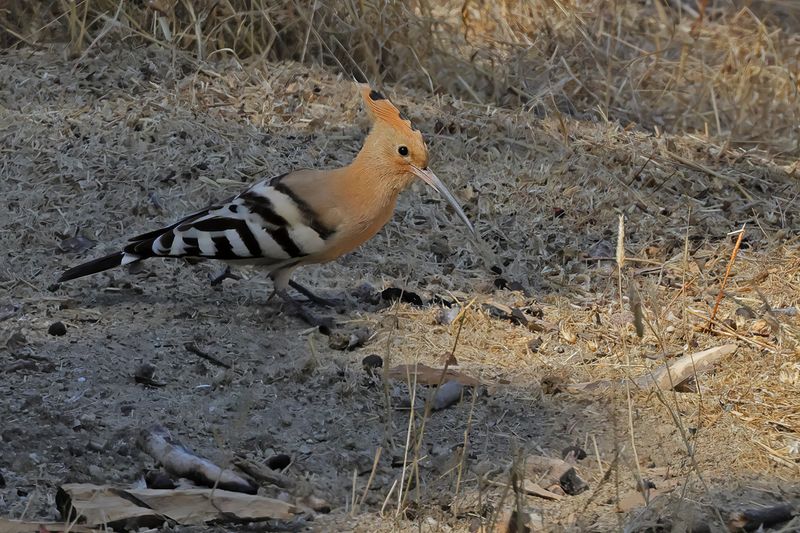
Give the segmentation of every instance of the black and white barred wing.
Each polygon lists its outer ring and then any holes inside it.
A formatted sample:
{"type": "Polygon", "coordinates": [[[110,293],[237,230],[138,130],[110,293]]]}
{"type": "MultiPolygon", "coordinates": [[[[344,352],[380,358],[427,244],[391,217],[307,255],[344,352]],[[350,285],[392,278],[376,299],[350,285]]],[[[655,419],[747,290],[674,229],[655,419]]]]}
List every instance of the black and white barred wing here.
{"type": "Polygon", "coordinates": [[[226,260],[251,260],[264,264],[277,263],[318,253],[325,248],[326,239],[333,233],[330,229],[320,227],[304,204],[278,178],[257,183],[244,192],[220,205],[214,206],[190,216],[167,228],[135,237],[123,251],[131,257],[123,263],[153,256],[174,257],[202,257],[226,260]]]}
{"type": "Polygon", "coordinates": [[[299,198],[285,182],[291,174],[259,182],[242,193],[223,202],[188,216],[170,226],[134,237],[122,252],[101,258],[70,269],[60,277],[61,282],[151,257],[198,257],[240,262],[249,262],[279,267],[324,250],[328,239],[335,233],[335,229],[324,226],[309,206],[299,198]]]}

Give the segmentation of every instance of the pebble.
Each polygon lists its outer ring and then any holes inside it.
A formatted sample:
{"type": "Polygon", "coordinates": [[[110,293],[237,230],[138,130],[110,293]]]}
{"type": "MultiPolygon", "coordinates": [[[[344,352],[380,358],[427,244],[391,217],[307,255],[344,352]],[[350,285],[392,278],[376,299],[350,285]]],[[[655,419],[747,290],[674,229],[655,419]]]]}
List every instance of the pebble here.
{"type": "Polygon", "coordinates": [[[571,454],[577,460],[581,460],[586,458],[587,454],[585,450],[576,445],[572,445],[567,447],[562,450],[562,458],[565,459],[571,454]]]}
{"type": "Polygon", "coordinates": [[[66,327],[62,321],[57,321],[49,325],[48,332],[49,334],[55,336],[62,336],[66,334],[66,327]]]}
{"type": "Polygon", "coordinates": [[[462,395],[463,385],[457,381],[451,380],[444,383],[439,387],[434,396],[432,402],[432,410],[436,411],[444,409],[458,402],[462,395]]]}
{"type": "Polygon", "coordinates": [[[436,320],[437,324],[442,325],[449,325],[456,319],[462,309],[459,306],[455,305],[451,307],[444,307],[440,308],[437,314],[436,320]]]}
{"type": "Polygon", "coordinates": [[[161,470],[150,470],[145,475],[145,482],[148,489],[174,489],[176,486],[174,482],[167,473],[161,470]]]}
{"type": "Polygon", "coordinates": [[[98,465],[92,464],[88,468],[88,472],[92,479],[96,481],[102,481],[106,476],[106,471],[101,468],[98,465]]]}
{"type": "Polygon", "coordinates": [[[271,457],[266,461],[266,465],[273,470],[282,470],[289,466],[291,462],[291,457],[286,454],[276,454],[271,457]]]}
{"type": "Polygon", "coordinates": [[[383,360],[378,354],[372,354],[367,356],[362,359],[362,365],[365,371],[370,374],[374,373],[375,369],[383,367],[383,360]]]}
{"type": "Polygon", "coordinates": [[[86,446],[88,450],[96,452],[100,452],[104,451],[106,446],[106,442],[101,440],[89,440],[86,446]]]}

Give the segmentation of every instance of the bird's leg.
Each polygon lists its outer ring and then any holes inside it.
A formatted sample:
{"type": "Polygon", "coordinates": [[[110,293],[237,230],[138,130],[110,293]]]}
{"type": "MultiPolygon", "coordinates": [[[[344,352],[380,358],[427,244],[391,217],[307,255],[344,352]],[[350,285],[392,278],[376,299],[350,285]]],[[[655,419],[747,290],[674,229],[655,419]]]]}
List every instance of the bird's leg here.
{"type": "Polygon", "coordinates": [[[210,284],[214,286],[221,284],[225,279],[229,279],[240,280],[241,278],[240,276],[232,273],[229,265],[226,265],[225,268],[215,273],[209,274],[210,284]]]}
{"type": "Polygon", "coordinates": [[[299,302],[290,296],[286,290],[282,290],[276,289],[274,294],[276,294],[291,307],[294,312],[310,325],[318,327],[321,333],[328,335],[335,325],[334,321],[329,317],[319,318],[299,302]]]}
{"type": "Polygon", "coordinates": [[[333,308],[340,307],[343,302],[339,299],[331,299],[318,296],[313,292],[304,286],[293,280],[289,280],[288,283],[291,287],[307,298],[308,300],[324,307],[333,308]]]}

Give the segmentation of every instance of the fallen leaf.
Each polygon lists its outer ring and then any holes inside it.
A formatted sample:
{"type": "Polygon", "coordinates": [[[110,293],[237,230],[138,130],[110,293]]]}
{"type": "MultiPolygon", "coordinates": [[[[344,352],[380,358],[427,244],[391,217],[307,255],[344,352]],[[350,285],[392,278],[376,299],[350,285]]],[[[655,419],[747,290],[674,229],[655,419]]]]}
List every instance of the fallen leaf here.
{"type": "Polygon", "coordinates": [[[390,379],[408,380],[423,385],[437,385],[449,381],[456,381],[461,384],[467,386],[477,386],[481,384],[479,380],[463,373],[452,369],[434,368],[421,363],[416,364],[409,364],[399,365],[390,369],[387,374],[390,379]]]}
{"type": "Polygon", "coordinates": [[[66,522],[31,521],[0,518],[0,533],[30,533],[36,531],[48,531],[52,533],[68,532],[77,533],[99,533],[103,530],[66,522]]]}
{"type": "Polygon", "coordinates": [[[529,495],[557,501],[562,499],[565,497],[543,488],[538,484],[527,479],[524,479],[522,485],[522,491],[529,495]]]}
{"type": "Polygon", "coordinates": [[[159,527],[166,520],[171,520],[183,525],[198,525],[213,521],[243,520],[248,521],[271,519],[289,520],[301,511],[295,506],[276,499],[216,489],[199,488],[166,490],[160,489],[142,489],[124,488],[107,485],[81,484],[65,484],[60,487],[56,496],[56,502],[64,519],[73,521],[78,518],[88,526],[117,528],[124,525],[126,530],[142,527],[159,527]]]}

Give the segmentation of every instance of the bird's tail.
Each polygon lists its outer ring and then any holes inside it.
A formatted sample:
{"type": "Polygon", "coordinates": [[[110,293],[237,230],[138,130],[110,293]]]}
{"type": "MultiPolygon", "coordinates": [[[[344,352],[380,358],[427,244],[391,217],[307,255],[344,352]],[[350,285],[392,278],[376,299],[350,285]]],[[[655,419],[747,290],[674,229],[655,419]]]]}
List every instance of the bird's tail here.
{"type": "Polygon", "coordinates": [[[125,252],[117,252],[79,265],[65,271],[58,280],[58,283],[101,272],[124,264],[135,262],[142,258],[134,256],[125,252]]]}

